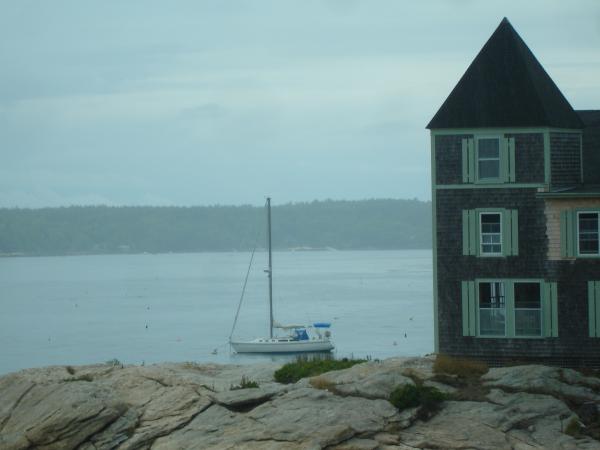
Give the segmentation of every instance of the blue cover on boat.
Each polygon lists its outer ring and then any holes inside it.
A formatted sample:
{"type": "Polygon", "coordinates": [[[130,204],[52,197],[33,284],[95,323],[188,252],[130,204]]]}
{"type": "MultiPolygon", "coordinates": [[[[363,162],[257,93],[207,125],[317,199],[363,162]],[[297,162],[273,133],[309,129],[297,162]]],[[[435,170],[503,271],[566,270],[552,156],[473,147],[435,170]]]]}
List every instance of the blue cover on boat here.
{"type": "Polygon", "coordinates": [[[331,323],[330,323],[318,322],[320,323],[315,323],[312,325],[316,328],[329,328],[331,325],[331,323]]]}
{"type": "Polygon", "coordinates": [[[309,339],[308,335],[305,329],[296,329],[295,332],[296,335],[295,338],[300,341],[309,339]]]}

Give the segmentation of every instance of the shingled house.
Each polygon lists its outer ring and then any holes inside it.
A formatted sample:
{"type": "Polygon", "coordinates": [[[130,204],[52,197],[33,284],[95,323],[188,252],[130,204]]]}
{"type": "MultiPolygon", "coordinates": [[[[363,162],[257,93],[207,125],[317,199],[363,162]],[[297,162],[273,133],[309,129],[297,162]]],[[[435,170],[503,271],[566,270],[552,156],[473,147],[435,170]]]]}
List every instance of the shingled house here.
{"type": "Polygon", "coordinates": [[[504,19],[476,57],[427,127],[431,133],[432,187],[434,243],[434,303],[436,352],[482,359],[494,364],[504,364],[511,361],[534,361],[567,366],[600,367],[600,250],[599,246],[600,198],[600,111],[575,111],[508,21],[504,19]]]}

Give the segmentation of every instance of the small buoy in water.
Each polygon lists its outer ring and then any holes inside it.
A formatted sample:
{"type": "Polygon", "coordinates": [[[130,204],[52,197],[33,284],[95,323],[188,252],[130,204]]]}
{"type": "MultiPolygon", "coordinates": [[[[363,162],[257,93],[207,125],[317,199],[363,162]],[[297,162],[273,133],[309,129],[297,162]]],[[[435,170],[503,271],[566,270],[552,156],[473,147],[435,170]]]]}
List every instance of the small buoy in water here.
{"type": "Polygon", "coordinates": [[[405,333],[404,332],[404,337],[407,338],[407,334],[405,333]]]}
{"type": "Polygon", "coordinates": [[[215,348],[211,353],[211,354],[216,355],[218,352],[217,348],[215,348]]]}
{"type": "Polygon", "coordinates": [[[150,310],[150,308],[151,307],[147,306],[147,310],[150,310]]]}
{"type": "Polygon", "coordinates": [[[148,329],[148,325],[146,323],[145,328],[148,329]]]}
{"type": "Polygon", "coordinates": [[[393,341],[393,345],[396,346],[397,346],[397,341],[393,341]]]}
{"type": "Polygon", "coordinates": [[[413,319],[412,315],[409,319],[411,322],[413,319]]]}

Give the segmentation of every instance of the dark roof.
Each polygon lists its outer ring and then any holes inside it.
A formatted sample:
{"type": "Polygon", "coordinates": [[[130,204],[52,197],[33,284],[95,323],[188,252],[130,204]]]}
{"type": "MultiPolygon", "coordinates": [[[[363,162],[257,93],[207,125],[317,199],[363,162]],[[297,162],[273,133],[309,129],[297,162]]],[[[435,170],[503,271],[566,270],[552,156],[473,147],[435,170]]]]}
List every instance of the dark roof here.
{"type": "Polygon", "coordinates": [[[583,123],[585,127],[600,127],[600,110],[577,110],[576,112],[580,118],[583,123]]]}
{"type": "Polygon", "coordinates": [[[445,128],[517,127],[546,126],[564,128],[582,128],[583,126],[578,116],[530,50],[505,17],[469,67],[449,96],[427,126],[428,129],[445,128]]]}
{"type": "Polygon", "coordinates": [[[585,128],[584,127],[582,137],[583,157],[583,178],[585,183],[589,183],[600,184],[600,110],[584,110],[580,111],[576,111],[584,124],[585,128]]]}

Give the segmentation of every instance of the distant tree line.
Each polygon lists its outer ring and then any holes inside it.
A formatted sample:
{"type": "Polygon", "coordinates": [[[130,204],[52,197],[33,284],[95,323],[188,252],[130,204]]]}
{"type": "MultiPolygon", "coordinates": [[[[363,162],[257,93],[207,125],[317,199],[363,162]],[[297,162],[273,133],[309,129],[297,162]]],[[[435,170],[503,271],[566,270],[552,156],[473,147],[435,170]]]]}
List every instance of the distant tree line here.
{"type": "MultiPolygon", "coordinates": [[[[265,247],[266,214],[264,208],[251,206],[151,207],[72,206],[68,207],[32,209],[8,208],[0,209],[0,254],[49,255],[110,253],[232,251],[244,251],[252,249],[258,239],[258,247],[265,247]]],[[[316,201],[304,203],[293,203],[272,207],[273,248],[278,249],[303,248],[366,249],[418,249],[431,247],[431,203],[417,200],[378,199],[358,201],[316,201]]]]}

